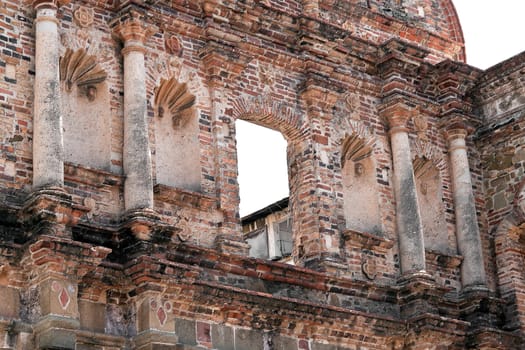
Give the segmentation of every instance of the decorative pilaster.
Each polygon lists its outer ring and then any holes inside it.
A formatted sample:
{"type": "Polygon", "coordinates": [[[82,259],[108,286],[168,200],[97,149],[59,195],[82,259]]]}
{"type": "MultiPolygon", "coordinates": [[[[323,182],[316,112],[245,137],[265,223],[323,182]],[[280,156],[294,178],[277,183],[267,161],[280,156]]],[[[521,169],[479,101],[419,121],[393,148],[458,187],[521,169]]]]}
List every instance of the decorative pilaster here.
{"type": "Polygon", "coordinates": [[[171,349],[175,349],[178,342],[178,338],[174,331],[175,327],[175,321],[173,315],[173,304],[169,299],[165,298],[157,292],[147,291],[139,296],[136,301],[137,319],[137,334],[134,338],[135,345],[137,350],[152,350],[160,348],[171,349]]]}
{"type": "Polygon", "coordinates": [[[125,210],[133,210],[147,208],[153,208],[153,186],[151,157],[149,145],[146,98],[145,44],[146,41],[157,29],[145,23],[138,12],[131,10],[118,21],[114,29],[115,33],[124,43],[122,53],[124,57],[124,137],[123,166],[126,177],[124,191],[125,210]]]}
{"type": "Polygon", "coordinates": [[[407,125],[407,121],[411,118],[415,111],[402,103],[398,103],[382,111],[384,118],[388,121],[392,153],[394,173],[393,179],[396,201],[396,221],[399,240],[401,271],[404,276],[415,273],[426,273],[424,242],[420,211],[418,204],[408,133],[407,125]]]}
{"type": "Polygon", "coordinates": [[[177,349],[178,338],[177,333],[179,331],[175,326],[174,310],[178,304],[173,302],[177,298],[172,294],[166,293],[165,290],[177,290],[174,285],[166,281],[158,271],[167,259],[165,253],[156,253],[150,252],[150,254],[144,254],[136,255],[125,265],[124,272],[131,280],[135,288],[130,294],[135,296],[132,300],[136,314],[136,333],[133,337],[134,349],[138,350],[171,349],[177,349]]]}
{"type": "Polygon", "coordinates": [[[57,11],[59,6],[66,4],[70,1],[50,1],[38,0],[32,2],[36,11],[35,28],[35,71],[34,94],[33,143],[33,187],[38,189],[43,187],[54,186],[62,187],[64,181],[63,158],[63,139],[59,75],[59,41],[57,11]]]}
{"type": "Polygon", "coordinates": [[[316,73],[317,68],[313,62],[307,62],[306,81],[303,86],[300,97],[306,107],[307,119],[310,124],[307,136],[294,139],[289,142],[288,151],[290,178],[290,185],[293,219],[294,241],[293,256],[296,264],[317,270],[332,272],[344,271],[348,266],[343,259],[344,255],[341,251],[341,233],[337,228],[339,223],[336,206],[336,198],[332,180],[321,160],[329,157],[331,146],[329,142],[330,136],[328,132],[332,116],[331,111],[337,100],[339,95],[330,89],[329,83],[316,73]]]}
{"type": "Polygon", "coordinates": [[[466,127],[459,123],[455,123],[447,128],[445,133],[448,144],[455,207],[456,225],[456,234],[459,253],[463,256],[463,261],[461,265],[461,275],[463,287],[479,287],[486,288],[486,277],[483,258],[481,241],[476,213],[475,201],[472,188],[471,175],[469,166],[465,139],[467,135],[467,131],[466,127]]]}
{"type": "Polygon", "coordinates": [[[247,55],[233,50],[226,56],[224,50],[213,43],[215,39],[210,35],[210,43],[202,50],[201,55],[206,72],[210,98],[216,151],[215,165],[217,170],[216,180],[219,205],[223,215],[223,221],[215,240],[215,246],[220,252],[244,255],[248,255],[249,245],[243,239],[239,216],[239,188],[237,180],[237,154],[235,148],[229,146],[234,143],[235,131],[235,120],[225,112],[230,106],[226,105],[228,88],[226,82],[234,79],[244,70],[252,58],[247,55]]]}
{"type": "Polygon", "coordinates": [[[80,327],[78,303],[78,282],[88,273],[92,272],[110,253],[111,249],[86,243],[77,242],[65,237],[57,237],[51,229],[45,228],[40,236],[26,247],[21,263],[29,273],[27,285],[24,289],[25,297],[38,312],[31,315],[34,324],[33,329],[37,349],[77,349],[77,332],[80,327]]]}

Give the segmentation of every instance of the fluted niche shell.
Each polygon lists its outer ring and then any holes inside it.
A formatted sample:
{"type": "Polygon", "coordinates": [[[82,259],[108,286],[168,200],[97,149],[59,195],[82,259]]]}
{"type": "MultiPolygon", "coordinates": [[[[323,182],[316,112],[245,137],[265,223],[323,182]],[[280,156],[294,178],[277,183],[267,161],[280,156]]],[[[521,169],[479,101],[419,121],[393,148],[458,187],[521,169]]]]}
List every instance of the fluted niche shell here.
{"type": "Polygon", "coordinates": [[[190,108],[194,106],[195,102],[195,96],[188,91],[187,84],[178,82],[174,77],[167,79],[162,78],[160,83],[156,90],[155,98],[154,102],[157,109],[157,115],[162,118],[167,112],[170,114],[173,119],[173,124],[178,125],[184,123],[183,116],[185,113],[190,112],[190,108]]]}
{"type": "Polygon", "coordinates": [[[73,84],[76,84],[78,87],[97,84],[102,82],[106,79],[107,74],[101,66],[97,62],[95,56],[87,54],[86,50],[83,48],[75,51],[69,48],[67,48],[65,54],[60,59],[60,81],[65,82],[67,91],[71,91],[73,84]]]}

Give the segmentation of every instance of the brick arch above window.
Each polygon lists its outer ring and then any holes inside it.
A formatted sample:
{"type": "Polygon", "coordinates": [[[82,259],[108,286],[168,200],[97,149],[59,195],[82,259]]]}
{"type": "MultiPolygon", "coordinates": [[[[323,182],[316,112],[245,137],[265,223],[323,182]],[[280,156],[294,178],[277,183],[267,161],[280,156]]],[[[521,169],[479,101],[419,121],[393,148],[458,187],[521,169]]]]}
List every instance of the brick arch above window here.
{"type": "Polygon", "coordinates": [[[257,96],[243,96],[236,99],[233,103],[233,118],[244,120],[275,130],[280,131],[287,140],[293,140],[299,138],[303,135],[308,134],[308,128],[302,117],[296,113],[294,109],[285,103],[277,101],[268,96],[262,95],[257,96]]]}

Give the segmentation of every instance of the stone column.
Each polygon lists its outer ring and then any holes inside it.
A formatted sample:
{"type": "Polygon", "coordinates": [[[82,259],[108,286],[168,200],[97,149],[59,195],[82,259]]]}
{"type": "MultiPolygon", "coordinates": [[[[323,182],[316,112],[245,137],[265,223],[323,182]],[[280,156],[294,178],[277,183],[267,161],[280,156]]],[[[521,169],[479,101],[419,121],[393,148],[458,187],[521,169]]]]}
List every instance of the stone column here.
{"type": "Polygon", "coordinates": [[[423,233],[412,162],[408,132],[406,125],[414,112],[403,106],[396,105],[383,112],[390,126],[390,137],[392,153],[394,174],[393,179],[396,201],[396,221],[399,240],[401,271],[403,275],[422,272],[425,273],[425,255],[423,233]]]}
{"type": "Polygon", "coordinates": [[[456,234],[459,253],[463,256],[463,261],[461,265],[461,274],[463,287],[481,286],[486,286],[486,278],[480,237],[476,213],[475,203],[472,186],[465,140],[467,133],[466,128],[459,126],[452,126],[446,132],[446,137],[448,142],[451,172],[453,187],[453,194],[455,206],[456,226],[456,234]]]}
{"type": "Polygon", "coordinates": [[[154,27],[147,25],[133,12],[130,17],[120,22],[115,29],[116,34],[123,40],[124,46],[122,53],[124,57],[124,137],[123,166],[126,177],[124,192],[125,210],[131,210],[153,208],[153,186],[151,157],[149,144],[147,114],[145,57],[145,42],[155,31],[154,27]]]}
{"type": "Polygon", "coordinates": [[[36,11],[35,28],[35,71],[34,94],[33,143],[33,187],[38,188],[55,186],[62,187],[64,182],[63,155],[63,141],[59,73],[59,41],[57,13],[58,7],[70,1],[41,1],[33,1],[33,5],[36,11]]]}

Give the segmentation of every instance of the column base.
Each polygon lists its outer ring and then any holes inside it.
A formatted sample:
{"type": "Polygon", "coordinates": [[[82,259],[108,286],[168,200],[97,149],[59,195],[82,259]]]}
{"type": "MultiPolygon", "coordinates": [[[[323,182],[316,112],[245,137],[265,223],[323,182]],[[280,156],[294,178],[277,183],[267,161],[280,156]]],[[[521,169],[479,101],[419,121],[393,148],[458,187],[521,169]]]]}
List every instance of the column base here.
{"type": "Polygon", "coordinates": [[[32,231],[26,239],[29,239],[42,233],[65,237],[70,237],[70,230],[65,229],[65,227],[75,226],[83,215],[89,212],[89,208],[79,205],[74,204],[70,195],[62,187],[47,187],[35,191],[30,194],[26,200],[24,206],[20,212],[26,226],[31,227],[32,231]]]}
{"type": "Polygon", "coordinates": [[[421,270],[419,271],[414,271],[402,274],[397,280],[397,284],[400,285],[406,285],[407,283],[411,283],[415,281],[427,281],[433,283],[435,283],[435,279],[425,270],[421,270]]]}
{"type": "Polygon", "coordinates": [[[474,285],[464,286],[461,292],[461,295],[466,297],[470,295],[478,294],[489,295],[490,292],[488,288],[485,284],[478,284],[474,285]]]}
{"type": "Polygon", "coordinates": [[[170,243],[175,235],[180,230],[175,227],[162,222],[160,216],[152,209],[146,208],[127,212],[123,217],[120,231],[123,239],[121,245],[123,254],[132,257],[151,252],[155,245],[166,245],[170,243]]]}
{"type": "Polygon", "coordinates": [[[471,323],[471,331],[474,331],[486,328],[494,328],[499,329],[505,322],[505,301],[502,299],[494,297],[490,291],[484,286],[470,286],[462,291],[460,295],[461,317],[471,323]]]}
{"type": "Polygon", "coordinates": [[[399,291],[398,296],[400,303],[401,316],[405,319],[410,319],[419,317],[427,314],[438,315],[439,306],[443,303],[445,294],[451,291],[451,288],[445,288],[440,286],[435,282],[434,278],[425,271],[419,271],[401,276],[398,280],[399,291]]]}

